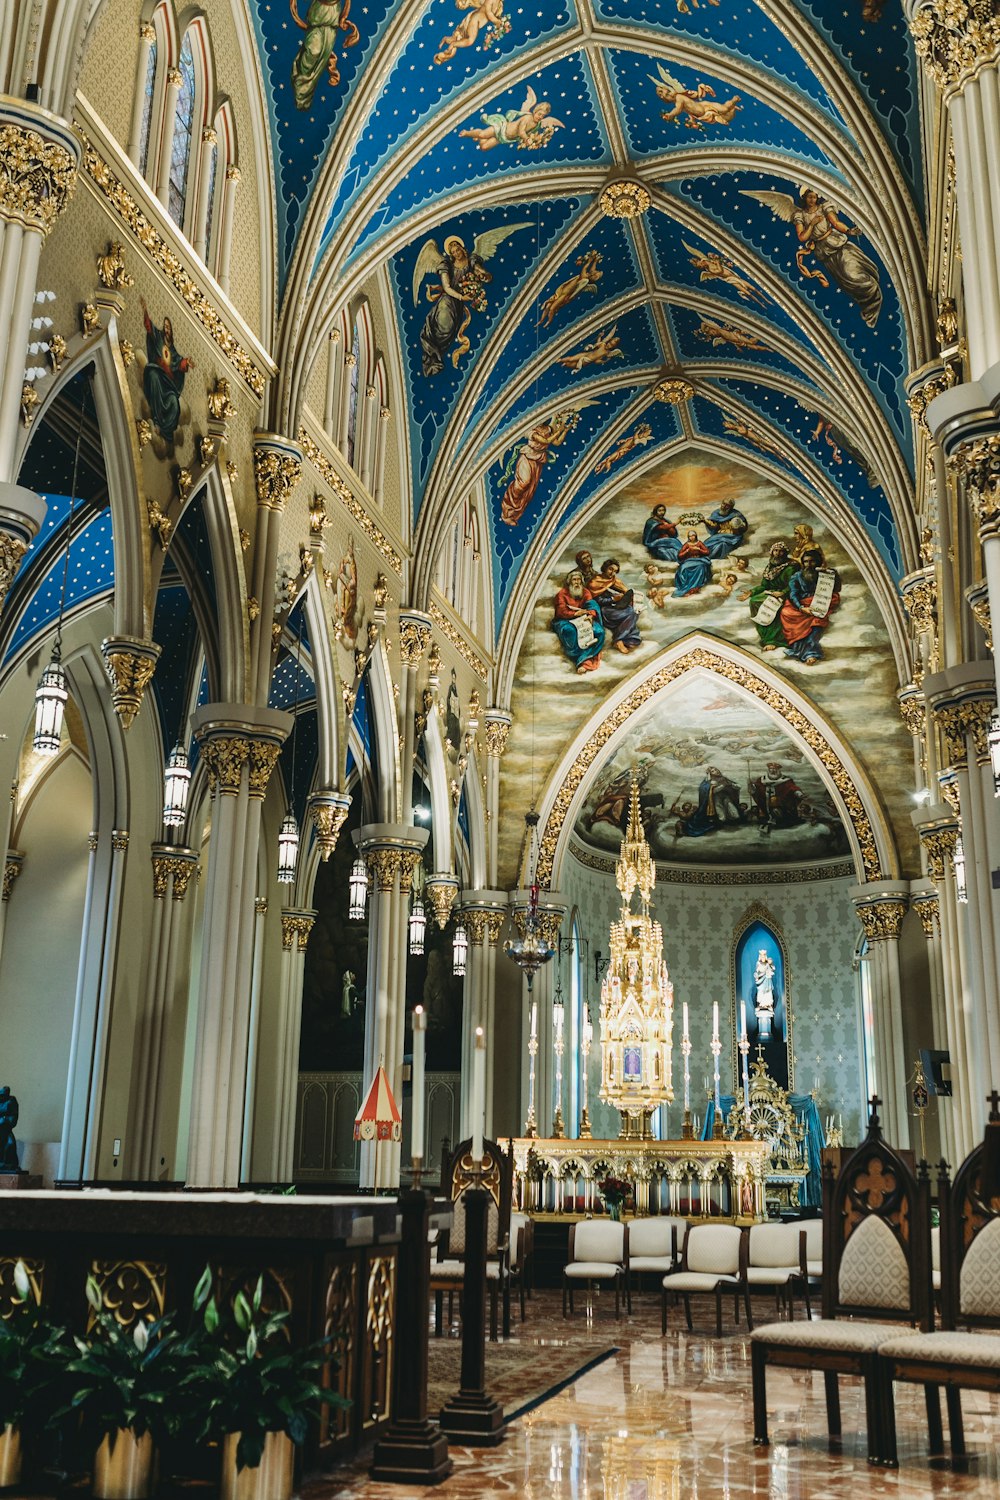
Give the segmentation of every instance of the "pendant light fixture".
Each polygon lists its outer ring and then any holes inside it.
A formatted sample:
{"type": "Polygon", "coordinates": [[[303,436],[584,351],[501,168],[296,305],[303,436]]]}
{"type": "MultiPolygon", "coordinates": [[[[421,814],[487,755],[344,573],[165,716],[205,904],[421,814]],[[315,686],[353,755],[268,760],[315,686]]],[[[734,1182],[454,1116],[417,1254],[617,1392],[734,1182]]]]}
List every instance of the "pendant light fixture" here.
{"type": "Polygon", "coordinates": [[[995,709],[991,717],[987,738],[987,744],[990,756],[994,787],[994,796],[1000,799],[1000,717],[995,709]]]}
{"type": "Polygon", "coordinates": [[[293,720],[289,806],[280,828],[278,840],[278,884],[293,885],[295,881],[300,842],[299,830],[294,813],[298,706],[298,671],[300,666],[302,610],[305,606],[300,606],[298,629],[295,658],[296,672],[293,706],[293,720]]]}
{"type": "Polygon", "coordinates": [[[164,772],[164,794],[162,820],[166,828],[183,826],[186,818],[191,776],[189,760],[179,735],[176,743],[167,760],[164,772]]]}
{"type": "Polygon", "coordinates": [[[73,526],[87,389],[84,383],[80,406],[80,416],[74,458],[68,519],[66,525],[66,543],[57,627],[49,663],[38,681],[35,696],[35,723],[32,747],[37,755],[56,756],[60,750],[65,707],[68,697],[65,673],[61,663],[62,629],[65,609],[70,549],[73,537],[73,526]]]}
{"type": "Polygon", "coordinates": [[[416,889],[413,894],[408,926],[409,938],[409,953],[413,956],[422,956],[425,950],[426,916],[424,903],[416,889]]]}
{"type": "Polygon", "coordinates": [[[956,887],[956,898],[959,903],[968,904],[968,892],[967,887],[966,864],[962,837],[959,833],[953,856],[953,869],[956,887]]]}
{"type": "Polygon", "coordinates": [[[524,924],[524,933],[507,940],[504,945],[504,953],[522,969],[530,991],[535,973],[552,958],[554,950],[542,935],[539,912],[539,901],[540,891],[537,879],[537,834],[538,814],[532,811],[524,816],[529,846],[529,903],[524,924]]]}
{"type": "Polygon", "coordinates": [[[349,880],[349,920],[360,921],[365,920],[368,886],[368,875],[366,862],[363,855],[358,855],[352,865],[349,880]]]}
{"type": "Polygon", "coordinates": [[[453,974],[457,977],[463,977],[466,972],[468,948],[468,934],[463,918],[459,914],[453,936],[452,955],[453,974]]]}

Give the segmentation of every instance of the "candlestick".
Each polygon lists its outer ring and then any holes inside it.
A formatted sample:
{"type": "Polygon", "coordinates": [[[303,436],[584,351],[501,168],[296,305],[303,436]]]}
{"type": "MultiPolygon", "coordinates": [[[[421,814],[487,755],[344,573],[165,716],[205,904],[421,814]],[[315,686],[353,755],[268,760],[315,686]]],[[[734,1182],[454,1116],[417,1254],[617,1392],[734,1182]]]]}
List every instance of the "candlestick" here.
{"type": "Polygon", "coordinates": [[[683,1060],[683,1083],[684,1087],[683,1100],[684,1112],[682,1124],[682,1139],[691,1139],[693,1135],[693,1128],[690,1109],[690,1061],[691,1045],[689,1031],[689,1019],[688,1004],[684,1001],[682,1009],[682,1033],[681,1048],[683,1060]]]}
{"type": "Polygon", "coordinates": [[[535,1107],[535,1081],[536,1059],[538,1048],[537,1021],[537,1000],[532,999],[530,1008],[529,1039],[528,1043],[529,1063],[528,1090],[528,1108],[524,1131],[525,1137],[530,1139],[537,1138],[537,1125],[535,1107]]]}
{"type": "Polygon", "coordinates": [[[579,1138],[589,1139],[592,1135],[588,1109],[588,1090],[589,1056],[593,1039],[593,1028],[589,1006],[585,1004],[582,1026],[581,1047],[582,1056],[581,1079],[581,1087],[582,1103],[579,1128],[579,1138]]]}
{"type": "Polygon", "coordinates": [[[714,1115],[713,1138],[721,1138],[723,1134],[723,1124],[721,1116],[720,1083],[720,1066],[721,1042],[719,1036],[719,1011],[718,1002],[713,1002],[713,1033],[711,1046],[714,1062],[714,1115]]]}
{"type": "Polygon", "coordinates": [[[412,1079],[411,1155],[416,1160],[424,1157],[425,1109],[425,1054],[427,1017],[421,1005],[414,1008],[412,1019],[413,1038],[412,1079]]]}
{"type": "Polygon", "coordinates": [[[741,1001],[740,1010],[740,1040],[738,1045],[741,1056],[742,1073],[744,1097],[744,1118],[747,1136],[750,1132],[751,1113],[748,1062],[749,1044],[747,1030],[746,1011],[745,1004],[741,1001]]]}
{"type": "Polygon", "coordinates": [[[483,1144],[485,1101],[485,1081],[486,1045],[483,1027],[476,1028],[473,1061],[473,1076],[472,1109],[473,1113],[472,1156],[476,1162],[481,1163],[483,1158],[483,1144]]]}

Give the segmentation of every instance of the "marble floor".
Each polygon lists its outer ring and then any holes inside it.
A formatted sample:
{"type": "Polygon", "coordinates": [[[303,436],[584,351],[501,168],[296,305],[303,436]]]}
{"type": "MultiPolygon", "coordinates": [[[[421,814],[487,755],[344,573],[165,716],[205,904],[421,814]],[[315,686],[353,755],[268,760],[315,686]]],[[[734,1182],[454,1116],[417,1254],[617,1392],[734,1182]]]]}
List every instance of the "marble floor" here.
{"type": "MultiPolygon", "coordinates": [[[[962,1394],[970,1459],[967,1473],[955,1473],[941,1460],[933,1468],[927,1458],[923,1392],[917,1387],[897,1387],[899,1471],[872,1470],[867,1463],[861,1382],[841,1380],[843,1437],[832,1444],[826,1433],[822,1375],[769,1371],[770,1449],[753,1449],[749,1348],[742,1326],[718,1341],[708,1331],[715,1312],[704,1302],[693,1335],[681,1330],[682,1313],[673,1313],[667,1338],[659,1338],[659,1300],[651,1294],[633,1298],[633,1314],[615,1323],[613,1298],[595,1298],[592,1313],[563,1322],[557,1292],[538,1292],[529,1306],[526,1325],[514,1324],[513,1336],[543,1346],[562,1345],[568,1338],[581,1347],[581,1362],[614,1344],[620,1352],[507,1428],[507,1440],[495,1450],[451,1449],[455,1471],[445,1484],[428,1489],[374,1483],[360,1464],[303,1488],[308,1500],[387,1500],[436,1495],[442,1500],[475,1500],[490,1495],[546,1500],[740,1500],[750,1495],[776,1500],[844,1500],[851,1497],[991,1496],[1000,1494],[1000,1400],[975,1393],[962,1394]]],[[[754,1313],[760,1323],[773,1316],[773,1305],[762,1299],[754,1313]]]]}

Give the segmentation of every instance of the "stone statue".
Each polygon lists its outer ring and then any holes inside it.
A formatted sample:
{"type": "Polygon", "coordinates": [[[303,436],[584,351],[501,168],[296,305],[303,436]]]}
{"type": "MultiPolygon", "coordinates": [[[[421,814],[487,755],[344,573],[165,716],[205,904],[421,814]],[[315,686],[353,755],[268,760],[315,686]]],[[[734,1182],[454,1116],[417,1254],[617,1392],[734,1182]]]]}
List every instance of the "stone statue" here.
{"type": "Polygon", "coordinates": [[[352,970],[346,970],[343,976],[342,987],[342,998],[341,1015],[348,1018],[352,1012],[352,1004],[356,994],[355,985],[356,976],[352,970]]]}
{"type": "Polygon", "coordinates": [[[19,1114],[18,1100],[11,1094],[9,1086],[2,1086],[0,1090],[0,1173],[20,1172],[14,1129],[18,1122],[19,1114]]]}
{"type": "Polygon", "coordinates": [[[770,1039],[774,1010],[773,980],[775,973],[775,964],[763,947],[759,953],[753,976],[756,988],[754,1001],[759,1037],[762,1041],[770,1039]]]}

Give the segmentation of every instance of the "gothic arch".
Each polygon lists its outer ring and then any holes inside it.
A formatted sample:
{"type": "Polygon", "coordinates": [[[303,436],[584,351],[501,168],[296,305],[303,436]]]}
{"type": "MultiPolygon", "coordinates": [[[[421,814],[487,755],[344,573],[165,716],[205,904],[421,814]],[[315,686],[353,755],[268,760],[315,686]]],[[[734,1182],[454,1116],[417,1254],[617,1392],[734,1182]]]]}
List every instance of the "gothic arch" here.
{"type": "Polygon", "coordinates": [[[700,633],[694,633],[669,647],[640,673],[628,681],[590,716],[553,772],[541,802],[541,836],[538,875],[543,886],[558,890],[571,829],[594,771],[621,738],[632,717],[658,695],[672,692],[689,672],[711,672],[722,677],[739,692],[755,700],[790,732],[821,776],[845,823],[859,882],[898,878],[898,858],[889,824],[876,793],[841,736],[809,701],[785,680],[739,649],[700,633]]]}

